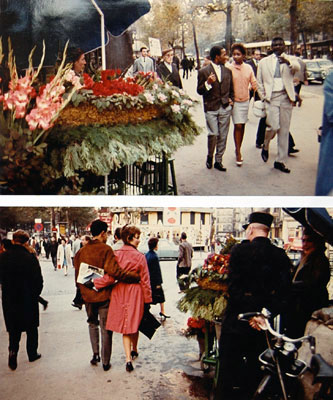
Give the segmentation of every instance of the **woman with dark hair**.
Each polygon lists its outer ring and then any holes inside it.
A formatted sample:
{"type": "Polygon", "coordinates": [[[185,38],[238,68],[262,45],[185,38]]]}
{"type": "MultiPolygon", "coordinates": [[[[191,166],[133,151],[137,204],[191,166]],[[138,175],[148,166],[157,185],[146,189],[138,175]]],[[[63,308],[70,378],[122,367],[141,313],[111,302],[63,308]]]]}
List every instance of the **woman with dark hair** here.
{"type": "Polygon", "coordinates": [[[301,259],[293,278],[293,298],[291,302],[291,308],[288,313],[287,326],[287,335],[295,338],[303,335],[307,323],[310,319],[313,312],[329,305],[329,299],[327,285],[330,280],[330,268],[329,261],[325,254],[325,243],[322,237],[309,228],[306,228],[303,233],[302,242],[303,240],[303,250],[301,259]]]}
{"type": "Polygon", "coordinates": [[[71,48],[68,50],[67,59],[67,63],[72,63],[73,67],[72,68],[76,75],[78,76],[82,76],[86,64],[85,55],[84,51],[82,49],[78,48],[71,48]]]}
{"type": "Polygon", "coordinates": [[[148,243],[149,251],[145,255],[147,261],[150,277],[150,281],[152,293],[152,304],[160,304],[160,312],[159,314],[163,320],[171,316],[165,315],[164,306],[165,299],[164,292],[162,286],[163,281],[160,267],[159,258],[156,252],[158,249],[158,245],[159,239],[154,237],[149,239],[148,243]]]}
{"type": "Polygon", "coordinates": [[[249,86],[251,86],[253,90],[257,90],[257,85],[255,76],[252,67],[248,64],[244,62],[246,54],[246,49],[243,44],[237,43],[233,44],[231,49],[233,61],[231,64],[227,63],[225,65],[232,70],[232,74],[235,99],[232,112],[232,117],[234,125],[234,136],[236,159],[236,165],[241,167],[243,163],[243,159],[241,153],[241,147],[245,131],[245,125],[248,120],[249,101],[250,97],[249,86]]]}
{"type": "MultiPolygon", "coordinates": [[[[139,333],[138,329],[143,316],[144,310],[152,302],[148,267],[145,256],[137,250],[140,240],[140,230],[134,226],[124,226],[121,232],[121,238],[125,244],[120,249],[115,251],[116,258],[121,268],[128,272],[137,272],[140,276],[140,282],[133,284],[118,282],[111,292],[110,303],[106,325],[106,329],[123,334],[123,342],[126,358],[126,371],[130,372],[134,369],[131,361],[138,356],[137,346],[139,333]]],[[[109,275],[105,274],[102,278],[94,279],[93,281],[95,288],[100,289],[114,283],[114,279],[109,275]]]]}

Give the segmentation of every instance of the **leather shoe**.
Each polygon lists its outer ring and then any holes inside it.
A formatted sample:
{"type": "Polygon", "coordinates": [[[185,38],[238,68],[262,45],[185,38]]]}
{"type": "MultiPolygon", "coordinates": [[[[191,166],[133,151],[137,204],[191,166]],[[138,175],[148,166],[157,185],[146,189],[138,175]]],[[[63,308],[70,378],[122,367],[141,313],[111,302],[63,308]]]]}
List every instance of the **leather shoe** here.
{"type": "Polygon", "coordinates": [[[214,168],[220,171],[226,172],[224,171],[228,170],[224,167],[223,166],[221,162],[215,162],[214,164],[214,168]]]}
{"type": "Polygon", "coordinates": [[[97,365],[98,362],[100,362],[100,356],[97,354],[93,354],[93,357],[90,362],[92,365],[97,365]]]}
{"type": "Polygon", "coordinates": [[[133,360],[138,357],[138,353],[136,351],[132,350],[131,353],[131,357],[133,360]]]}
{"type": "Polygon", "coordinates": [[[212,168],[212,165],[213,157],[207,156],[206,165],[207,168],[210,169],[212,168]]]}
{"type": "Polygon", "coordinates": [[[294,148],[293,148],[289,150],[288,153],[289,154],[294,154],[299,152],[301,150],[294,148]]]}
{"type": "Polygon", "coordinates": [[[33,362],[41,358],[41,354],[37,353],[33,356],[31,357],[29,357],[29,362],[33,362]]]}
{"type": "Polygon", "coordinates": [[[134,369],[134,368],[131,362],[127,362],[126,365],[126,371],[129,372],[133,371],[134,369]]]}
{"type": "Polygon", "coordinates": [[[285,173],[290,173],[290,169],[289,169],[282,163],[278,162],[274,162],[274,168],[279,170],[285,173]]]}
{"type": "Polygon", "coordinates": [[[74,307],[79,309],[80,311],[82,309],[82,305],[77,303],[72,302],[74,303],[70,304],[74,307]]]}
{"type": "Polygon", "coordinates": [[[107,364],[103,364],[103,369],[104,371],[108,371],[111,367],[111,364],[109,363],[107,364]]]}
{"type": "Polygon", "coordinates": [[[262,149],[261,156],[264,162],[268,162],[267,161],[269,157],[269,153],[267,149],[266,151],[263,147],[262,149]]]}
{"type": "Polygon", "coordinates": [[[17,353],[14,351],[9,351],[8,365],[11,370],[16,370],[17,366],[17,353]]]}
{"type": "Polygon", "coordinates": [[[262,145],[260,144],[256,144],[256,148],[261,149],[262,147],[262,145]]]}

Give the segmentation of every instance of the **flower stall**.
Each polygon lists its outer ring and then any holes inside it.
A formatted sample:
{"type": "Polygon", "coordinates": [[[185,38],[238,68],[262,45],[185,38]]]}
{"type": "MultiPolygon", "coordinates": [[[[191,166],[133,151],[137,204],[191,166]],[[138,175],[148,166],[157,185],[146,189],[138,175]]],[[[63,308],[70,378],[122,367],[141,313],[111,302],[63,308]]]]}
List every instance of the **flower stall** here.
{"type": "MultiPolygon", "coordinates": [[[[168,158],[181,146],[191,144],[200,132],[190,115],[190,110],[194,103],[184,91],[158,80],[152,74],[139,74],[134,77],[123,77],[120,70],[110,70],[102,71],[91,77],[86,74],[80,79],[74,75],[69,66],[62,62],[55,77],[46,85],[40,85],[37,78],[42,65],[35,71],[31,64],[23,78],[18,78],[12,50],[8,57],[11,79],[8,91],[0,96],[0,125],[1,129],[0,150],[0,185],[3,193],[18,194],[99,193],[104,183],[103,177],[107,176],[111,187],[111,193],[126,194],[126,183],[133,184],[133,178],[127,176],[134,167],[137,174],[137,194],[143,193],[142,188],[146,188],[147,194],[151,193],[151,188],[162,175],[156,175],[161,164],[167,174],[168,158]]],[[[0,64],[3,57],[0,47],[0,64]]],[[[159,192],[167,191],[167,187],[162,190],[157,188],[159,192]]]]}
{"type": "Polygon", "coordinates": [[[184,292],[183,296],[178,302],[177,306],[179,310],[186,313],[190,311],[191,317],[188,321],[188,326],[185,332],[185,337],[196,336],[199,346],[203,369],[205,365],[216,365],[218,356],[218,343],[221,325],[221,319],[227,305],[228,293],[228,269],[231,249],[237,242],[231,235],[227,240],[220,254],[209,254],[203,265],[194,269],[188,278],[189,286],[184,292]],[[212,330],[212,325],[216,328],[212,330]]]}

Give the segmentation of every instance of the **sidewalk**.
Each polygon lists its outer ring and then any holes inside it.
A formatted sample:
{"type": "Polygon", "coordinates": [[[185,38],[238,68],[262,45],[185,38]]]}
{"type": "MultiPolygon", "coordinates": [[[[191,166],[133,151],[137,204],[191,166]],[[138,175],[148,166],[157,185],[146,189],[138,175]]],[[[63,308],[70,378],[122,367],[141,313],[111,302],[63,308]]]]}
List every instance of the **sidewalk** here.
{"type": "Polygon", "coordinates": [[[302,91],[303,102],[302,107],[294,107],[292,116],[291,129],[296,145],[300,152],[288,158],[287,165],[291,170],[291,174],[286,174],[274,169],[273,164],[277,150],[276,139],[272,140],[270,148],[270,156],[268,162],[264,163],[261,157],[261,150],[255,147],[256,133],[259,119],[254,116],[250,104],[249,120],[246,126],[244,139],[242,147],[242,153],[244,161],[243,167],[237,167],[235,161],[233,133],[233,125],[231,121],[228,138],[227,147],[223,160],[223,164],[227,169],[226,173],[215,170],[208,170],[205,165],[207,150],[207,137],[201,96],[196,94],[196,71],[188,80],[184,80],[184,88],[192,98],[197,99],[200,103],[196,106],[193,114],[195,120],[203,129],[202,134],[198,137],[193,145],[180,148],[174,155],[177,182],[179,195],[232,196],[313,196],[314,192],[319,151],[319,145],[316,132],[322,121],[323,98],[322,85],[303,86],[302,91]]]}

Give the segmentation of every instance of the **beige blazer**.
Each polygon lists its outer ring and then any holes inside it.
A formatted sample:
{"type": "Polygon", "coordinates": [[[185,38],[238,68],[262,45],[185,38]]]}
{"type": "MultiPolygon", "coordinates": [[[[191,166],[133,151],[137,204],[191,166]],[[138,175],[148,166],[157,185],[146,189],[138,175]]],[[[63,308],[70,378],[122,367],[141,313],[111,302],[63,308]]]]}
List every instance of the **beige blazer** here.
{"type": "Polygon", "coordinates": [[[188,242],[186,240],[182,240],[182,241],[179,246],[179,255],[178,259],[179,267],[191,267],[192,263],[193,251],[192,245],[188,242]]]}
{"type": "MultiPolygon", "coordinates": [[[[272,68],[272,58],[276,56],[273,54],[269,56],[262,59],[259,63],[257,74],[258,92],[261,99],[270,101],[272,93],[274,78],[274,71],[272,68]]],[[[290,63],[289,67],[287,64],[282,64],[281,69],[281,75],[284,86],[290,100],[295,102],[295,94],[293,78],[295,73],[300,70],[300,66],[296,57],[283,54],[284,56],[290,63]]]]}

